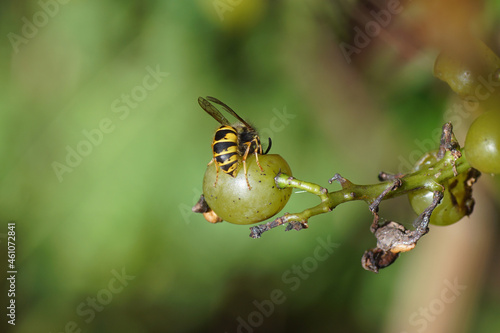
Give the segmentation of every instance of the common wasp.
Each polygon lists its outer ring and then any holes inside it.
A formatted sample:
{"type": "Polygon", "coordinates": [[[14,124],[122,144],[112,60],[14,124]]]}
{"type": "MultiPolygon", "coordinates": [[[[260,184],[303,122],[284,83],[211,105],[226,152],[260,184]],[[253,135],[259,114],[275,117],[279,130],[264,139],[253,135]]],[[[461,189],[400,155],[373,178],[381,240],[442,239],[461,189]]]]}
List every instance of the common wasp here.
{"type": "Polygon", "coordinates": [[[267,154],[272,143],[269,137],[269,145],[265,153],[263,153],[263,149],[257,131],[226,104],[215,98],[207,96],[206,99],[202,97],[197,98],[199,105],[210,115],[222,125],[216,131],[212,143],[212,147],[213,157],[209,164],[214,163],[217,172],[214,187],[217,185],[219,168],[225,173],[232,177],[236,177],[238,164],[242,161],[246,180],[249,190],[251,189],[247,174],[246,159],[251,154],[255,154],[257,166],[263,171],[258,158],[259,154],[267,154]],[[232,125],[211,102],[219,105],[230,114],[240,121],[232,125]]]}

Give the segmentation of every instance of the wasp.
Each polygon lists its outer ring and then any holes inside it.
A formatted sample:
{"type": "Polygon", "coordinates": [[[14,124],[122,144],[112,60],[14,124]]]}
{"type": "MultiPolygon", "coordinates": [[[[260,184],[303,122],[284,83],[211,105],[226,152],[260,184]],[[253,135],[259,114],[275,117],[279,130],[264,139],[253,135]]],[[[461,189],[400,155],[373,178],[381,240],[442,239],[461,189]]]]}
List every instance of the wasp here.
{"type": "Polygon", "coordinates": [[[198,102],[202,109],[204,110],[222,125],[216,131],[212,143],[212,147],[213,157],[209,164],[214,163],[216,170],[216,180],[213,187],[217,186],[219,167],[225,173],[235,178],[238,165],[242,160],[246,179],[249,190],[251,189],[247,174],[246,160],[249,154],[255,154],[257,166],[263,171],[258,159],[258,155],[261,154],[267,154],[271,147],[272,143],[270,137],[268,147],[265,153],[263,153],[263,149],[257,131],[226,104],[215,98],[207,96],[206,99],[202,97],[198,97],[198,102]],[[232,125],[211,102],[220,105],[230,114],[236,118],[239,122],[232,125]]]}

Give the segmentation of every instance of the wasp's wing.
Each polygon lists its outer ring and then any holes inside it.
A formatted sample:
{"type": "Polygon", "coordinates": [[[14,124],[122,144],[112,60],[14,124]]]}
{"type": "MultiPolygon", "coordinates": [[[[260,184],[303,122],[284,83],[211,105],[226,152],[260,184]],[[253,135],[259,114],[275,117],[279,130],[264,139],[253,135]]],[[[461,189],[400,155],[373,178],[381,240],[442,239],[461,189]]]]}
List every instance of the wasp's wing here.
{"type": "Polygon", "coordinates": [[[214,103],[221,105],[225,110],[236,118],[247,127],[251,129],[253,129],[254,128],[250,125],[243,119],[233,110],[227,105],[221,101],[216,98],[208,96],[207,95],[207,100],[208,100],[214,103]]]}
{"type": "Polygon", "coordinates": [[[198,97],[198,102],[202,109],[203,109],[210,115],[220,123],[223,125],[230,125],[230,122],[222,115],[218,109],[214,107],[211,103],[202,97],[198,97]]]}

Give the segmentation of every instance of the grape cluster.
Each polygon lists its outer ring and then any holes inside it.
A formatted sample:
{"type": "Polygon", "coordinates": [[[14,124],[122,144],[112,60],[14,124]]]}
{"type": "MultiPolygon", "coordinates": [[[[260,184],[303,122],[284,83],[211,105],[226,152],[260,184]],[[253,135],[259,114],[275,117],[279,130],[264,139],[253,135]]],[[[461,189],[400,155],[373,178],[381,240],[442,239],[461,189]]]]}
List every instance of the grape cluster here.
{"type": "MultiPolygon", "coordinates": [[[[475,104],[482,114],[476,118],[468,130],[463,151],[468,162],[473,167],[441,184],[444,189],[444,197],[431,216],[430,223],[437,225],[447,225],[455,223],[465,216],[471,213],[474,205],[471,186],[480,173],[479,172],[495,174],[500,173],[500,89],[495,90],[495,86],[500,88],[500,58],[482,42],[475,40],[469,43],[466,50],[445,50],[437,57],[434,68],[434,75],[447,83],[453,91],[465,101],[475,104]]],[[[425,189],[409,193],[409,200],[415,212],[419,214],[432,202],[433,192],[425,189]]],[[[429,169],[440,159],[437,151],[425,153],[414,167],[414,171],[429,169]]]]}
{"type": "MultiPolygon", "coordinates": [[[[433,212],[430,218],[430,223],[436,225],[450,225],[471,214],[474,206],[474,200],[472,197],[472,185],[479,176],[479,174],[475,169],[471,168],[466,172],[462,173],[446,181],[442,185],[444,189],[444,196],[433,212]]],[[[426,208],[430,206],[433,201],[434,195],[433,191],[424,189],[411,192],[408,195],[412,207],[417,214],[422,214],[426,208]]],[[[424,154],[415,164],[414,171],[418,171],[427,169],[433,166],[438,160],[438,150],[424,154]]]]}

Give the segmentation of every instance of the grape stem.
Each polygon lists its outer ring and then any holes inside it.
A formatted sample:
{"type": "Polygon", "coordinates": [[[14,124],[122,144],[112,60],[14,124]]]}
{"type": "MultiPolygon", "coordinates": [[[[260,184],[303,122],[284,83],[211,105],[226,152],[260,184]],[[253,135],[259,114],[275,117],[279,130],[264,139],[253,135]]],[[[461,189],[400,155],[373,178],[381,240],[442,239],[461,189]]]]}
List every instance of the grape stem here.
{"type": "Polygon", "coordinates": [[[278,188],[296,188],[317,195],[322,202],[316,206],[297,213],[286,213],[281,217],[267,223],[251,227],[251,238],[260,238],[265,231],[288,223],[286,230],[300,230],[308,227],[308,221],[310,217],[325,213],[330,212],[339,205],[346,202],[357,200],[364,200],[368,205],[372,205],[379,197],[379,201],[403,195],[415,190],[426,189],[433,192],[444,192],[443,182],[461,173],[466,172],[471,168],[458,144],[453,134],[451,123],[445,123],[443,127],[438,157],[440,160],[430,167],[412,173],[393,175],[382,172],[378,175],[381,183],[366,185],[355,184],[337,173],[329,180],[330,184],[335,181],[339,182],[343,189],[329,193],[325,187],[295,178],[281,172],[274,178],[278,188]],[[393,189],[396,179],[399,185],[393,189]]]}

